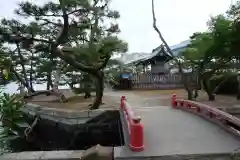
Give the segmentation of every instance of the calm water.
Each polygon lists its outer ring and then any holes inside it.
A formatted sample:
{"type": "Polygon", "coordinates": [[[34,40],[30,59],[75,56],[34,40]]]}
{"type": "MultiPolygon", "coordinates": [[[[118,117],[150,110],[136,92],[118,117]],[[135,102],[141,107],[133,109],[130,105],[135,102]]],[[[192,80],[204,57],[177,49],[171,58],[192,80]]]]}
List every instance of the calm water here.
{"type": "MultiPolygon", "coordinates": [[[[17,90],[19,86],[19,85],[15,83],[11,83],[5,86],[0,90],[2,90],[6,93],[12,94],[15,93],[19,93],[19,91],[17,91],[17,90]]],[[[34,89],[37,90],[45,90],[46,88],[46,84],[34,84],[34,89]]],[[[70,87],[66,86],[59,86],[60,89],[67,89],[70,87]]]]}

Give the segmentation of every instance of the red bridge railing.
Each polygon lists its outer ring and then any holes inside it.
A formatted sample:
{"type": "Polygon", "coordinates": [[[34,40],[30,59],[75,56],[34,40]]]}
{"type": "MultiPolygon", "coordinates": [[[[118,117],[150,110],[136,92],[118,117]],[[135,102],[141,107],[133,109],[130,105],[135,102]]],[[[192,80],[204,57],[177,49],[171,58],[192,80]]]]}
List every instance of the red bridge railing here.
{"type": "Polygon", "coordinates": [[[124,119],[127,125],[128,131],[127,131],[129,136],[129,140],[128,145],[131,150],[136,152],[144,150],[144,141],[143,124],[141,123],[141,119],[140,117],[135,115],[130,105],[127,103],[125,95],[121,97],[120,109],[121,109],[124,116],[124,119]]]}
{"type": "Polygon", "coordinates": [[[219,125],[225,129],[238,136],[240,136],[240,119],[236,118],[238,117],[233,116],[228,113],[224,112],[219,109],[215,108],[209,106],[198,102],[188,100],[178,99],[177,100],[176,94],[173,94],[172,97],[172,107],[176,109],[180,109],[185,110],[200,116],[206,119],[219,125]]]}

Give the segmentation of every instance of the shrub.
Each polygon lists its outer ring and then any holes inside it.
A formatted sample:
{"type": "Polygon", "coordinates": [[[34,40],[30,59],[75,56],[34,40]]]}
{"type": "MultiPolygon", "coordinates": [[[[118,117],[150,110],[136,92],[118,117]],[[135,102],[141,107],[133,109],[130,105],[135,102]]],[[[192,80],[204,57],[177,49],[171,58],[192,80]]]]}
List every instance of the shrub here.
{"type": "MultiPolygon", "coordinates": [[[[238,88],[238,83],[237,78],[238,77],[234,76],[232,77],[231,77],[225,81],[225,82],[221,84],[219,88],[216,92],[216,94],[223,94],[230,95],[237,94],[238,88]]],[[[214,89],[215,88],[226,78],[223,76],[217,76],[219,77],[215,77],[210,80],[211,87],[214,89]]]]}
{"type": "Polygon", "coordinates": [[[24,107],[25,103],[20,97],[15,95],[16,94],[11,95],[4,93],[0,95],[0,117],[2,130],[0,134],[0,141],[3,141],[15,139],[20,137],[24,137],[24,130],[29,126],[26,122],[23,116],[23,114],[21,108],[24,107]]]}

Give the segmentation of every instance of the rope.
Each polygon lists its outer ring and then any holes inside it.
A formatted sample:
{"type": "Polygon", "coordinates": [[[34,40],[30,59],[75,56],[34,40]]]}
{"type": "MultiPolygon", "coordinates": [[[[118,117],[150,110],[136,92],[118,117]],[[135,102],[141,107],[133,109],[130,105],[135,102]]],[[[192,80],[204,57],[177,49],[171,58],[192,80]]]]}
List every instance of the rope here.
{"type": "Polygon", "coordinates": [[[26,137],[27,140],[30,134],[33,130],[33,129],[36,125],[39,119],[40,119],[38,115],[34,120],[33,123],[24,130],[24,133],[26,137]]]}

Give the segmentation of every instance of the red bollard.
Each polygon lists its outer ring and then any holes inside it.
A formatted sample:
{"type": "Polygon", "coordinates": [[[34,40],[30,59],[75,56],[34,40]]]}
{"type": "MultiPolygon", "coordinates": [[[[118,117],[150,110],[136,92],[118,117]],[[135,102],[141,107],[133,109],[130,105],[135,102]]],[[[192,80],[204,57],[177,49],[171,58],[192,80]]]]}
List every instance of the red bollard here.
{"type": "Polygon", "coordinates": [[[176,94],[174,94],[176,93],[172,94],[172,107],[175,108],[177,107],[176,98],[176,94]]]}
{"type": "Polygon", "coordinates": [[[141,119],[140,117],[136,117],[132,119],[132,123],[130,125],[130,139],[129,146],[132,151],[139,152],[144,150],[144,140],[143,129],[143,125],[140,123],[141,119]]]}
{"type": "Polygon", "coordinates": [[[197,112],[199,112],[200,114],[201,110],[199,106],[198,105],[197,108],[197,112]]]}
{"type": "Polygon", "coordinates": [[[120,108],[125,110],[124,103],[124,102],[126,99],[125,95],[124,97],[123,95],[120,100],[120,108]]]}
{"type": "Polygon", "coordinates": [[[192,104],[190,103],[188,103],[186,104],[187,108],[191,109],[192,108],[192,104]]]}

